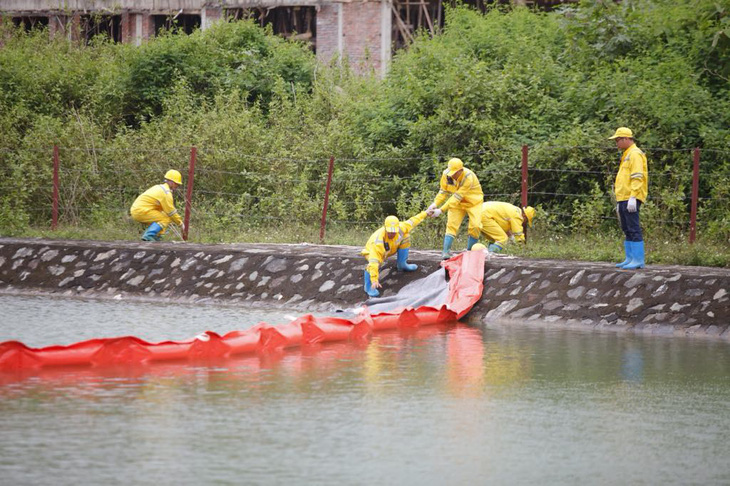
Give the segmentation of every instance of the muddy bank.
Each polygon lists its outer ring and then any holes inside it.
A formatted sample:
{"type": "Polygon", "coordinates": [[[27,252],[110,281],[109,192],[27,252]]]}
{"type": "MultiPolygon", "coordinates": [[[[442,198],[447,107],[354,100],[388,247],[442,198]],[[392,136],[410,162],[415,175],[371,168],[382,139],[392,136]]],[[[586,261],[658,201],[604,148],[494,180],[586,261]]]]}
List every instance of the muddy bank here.
{"type": "MultiPolygon", "coordinates": [[[[249,244],[211,245],[168,243],[74,241],[0,238],[0,293],[13,294],[38,293],[91,298],[155,300],[175,302],[218,302],[230,305],[275,305],[322,311],[351,307],[363,302],[362,282],[365,259],[359,255],[359,248],[334,246],[249,244]]],[[[639,271],[618,271],[611,264],[519,259],[495,256],[486,263],[484,296],[465,319],[474,324],[526,322],[538,325],[579,327],[678,335],[707,336],[730,340],[730,270],[700,267],[655,266],[639,271]]],[[[386,295],[437,269],[440,262],[437,252],[411,251],[411,261],[420,265],[415,273],[396,272],[394,259],[386,264],[381,273],[386,295]]]]}

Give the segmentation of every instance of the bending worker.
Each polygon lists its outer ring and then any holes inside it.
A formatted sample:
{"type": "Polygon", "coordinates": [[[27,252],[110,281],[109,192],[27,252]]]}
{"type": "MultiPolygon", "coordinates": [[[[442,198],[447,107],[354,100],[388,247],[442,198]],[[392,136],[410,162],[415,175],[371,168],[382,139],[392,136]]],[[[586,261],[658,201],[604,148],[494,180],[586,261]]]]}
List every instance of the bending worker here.
{"type": "Polygon", "coordinates": [[[150,223],[141,239],[145,241],[159,241],[171,222],[182,227],[182,219],[174,206],[173,193],[182,183],[181,173],[176,170],[168,170],[164,176],[165,183],[153,186],[136,198],[129,212],[134,220],[143,223],[150,223]]]}
{"type": "Polygon", "coordinates": [[[615,180],[614,189],[617,202],[617,211],[619,216],[621,227],[625,235],[624,247],[626,256],[625,260],[615,266],[625,269],[632,269],[643,268],[645,264],[645,253],[643,237],[639,219],[640,208],[648,196],[648,170],[646,154],[635,145],[632,131],[625,127],[619,127],[610,139],[615,139],[618,150],[623,150],[619,169],[615,180]]]}
{"type": "Polygon", "coordinates": [[[463,162],[456,157],[449,160],[447,169],[442,173],[439,192],[427,211],[430,216],[439,217],[443,212],[447,212],[447,224],[442,253],[442,259],[448,259],[451,255],[451,247],[464,217],[468,214],[469,220],[468,231],[469,235],[467,249],[471,248],[478,240],[481,229],[481,217],[483,198],[482,188],[475,174],[470,170],[464,167],[463,162]]]}
{"type": "Polygon", "coordinates": [[[524,227],[526,224],[532,227],[532,222],[535,215],[535,209],[530,206],[523,208],[504,202],[490,201],[482,203],[482,227],[481,232],[485,239],[489,241],[488,250],[491,252],[501,252],[505,247],[508,239],[512,238],[518,242],[525,242],[524,227]]]}
{"type": "Polygon", "coordinates": [[[424,211],[412,217],[405,222],[400,222],[396,216],[388,216],[385,220],[384,226],[375,231],[368,240],[361,254],[367,257],[368,263],[364,273],[364,290],[371,297],[379,297],[378,289],[382,287],[379,281],[379,268],[386,258],[397,253],[397,269],[408,272],[415,271],[418,266],[407,262],[409,254],[410,242],[410,232],[427,217],[427,213],[424,211]]]}

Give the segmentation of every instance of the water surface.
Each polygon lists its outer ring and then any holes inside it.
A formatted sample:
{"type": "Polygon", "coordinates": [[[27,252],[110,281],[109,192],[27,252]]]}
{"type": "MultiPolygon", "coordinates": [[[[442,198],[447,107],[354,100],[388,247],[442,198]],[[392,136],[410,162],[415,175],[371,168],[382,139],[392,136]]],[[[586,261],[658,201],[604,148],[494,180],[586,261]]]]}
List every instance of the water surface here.
{"type": "MultiPolygon", "coordinates": [[[[0,375],[0,477],[5,484],[198,484],[202,483],[243,484],[730,484],[730,467],[727,456],[730,433],[730,345],[720,342],[528,328],[476,329],[457,324],[376,335],[367,345],[341,344],[311,347],[263,359],[254,356],[203,365],[163,364],[148,367],[0,375]]],[[[36,346],[130,333],[153,341],[186,338],[205,330],[221,332],[249,327],[259,321],[285,322],[284,310],[267,313],[231,308],[158,305],[10,297],[0,297],[2,309],[1,339],[18,339],[36,346]]]]}

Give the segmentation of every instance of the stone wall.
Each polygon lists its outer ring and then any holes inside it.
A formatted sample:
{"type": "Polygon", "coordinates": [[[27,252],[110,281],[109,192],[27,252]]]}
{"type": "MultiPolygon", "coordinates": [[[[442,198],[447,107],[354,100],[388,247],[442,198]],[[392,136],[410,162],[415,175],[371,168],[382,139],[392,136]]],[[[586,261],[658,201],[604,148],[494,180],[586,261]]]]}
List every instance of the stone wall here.
{"type": "Polygon", "coordinates": [[[468,316],[473,323],[518,322],[540,325],[558,324],[562,326],[673,335],[719,336],[730,340],[730,269],[699,267],[667,266],[652,266],[638,271],[618,270],[613,264],[538,260],[498,259],[489,261],[485,274],[485,289],[481,300],[468,316]]]}
{"type": "MultiPolygon", "coordinates": [[[[115,299],[132,299],[177,302],[223,302],[227,304],[287,306],[304,310],[330,311],[363,303],[365,295],[362,291],[364,260],[356,247],[304,245],[204,245],[180,243],[61,241],[0,238],[0,293],[9,294],[37,293],[115,299]]],[[[497,256],[486,262],[484,295],[465,320],[478,325],[521,323],[540,325],[730,338],[730,293],[730,270],[700,267],[655,266],[639,271],[620,271],[611,264],[520,259],[497,256]]],[[[415,273],[394,272],[395,259],[389,260],[381,271],[386,296],[413,280],[436,270],[440,263],[437,252],[411,251],[411,261],[421,266],[415,273]]]]}

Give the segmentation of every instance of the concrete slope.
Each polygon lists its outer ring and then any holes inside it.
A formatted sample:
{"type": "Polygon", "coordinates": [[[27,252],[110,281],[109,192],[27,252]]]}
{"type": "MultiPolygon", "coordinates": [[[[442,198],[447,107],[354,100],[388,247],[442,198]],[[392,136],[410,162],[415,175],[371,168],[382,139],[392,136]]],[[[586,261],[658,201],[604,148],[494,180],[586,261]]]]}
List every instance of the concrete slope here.
{"type": "MultiPolygon", "coordinates": [[[[0,238],[0,293],[11,294],[45,293],[66,296],[182,302],[217,302],[235,305],[282,305],[307,310],[329,311],[358,305],[365,301],[362,283],[365,260],[359,253],[360,247],[301,244],[297,245],[249,244],[206,245],[179,243],[111,242],[0,238]]],[[[563,326],[730,339],[730,269],[700,267],[654,266],[638,271],[617,270],[612,264],[546,260],[527,260],[495,255],[485,263],[484,293],[481,300],[466,317],[469,322],[483,325],[524,323],[545,326],[563,326]]],[[[392,295],[405,285],[438,269],[441,263],[438,252],[411,250],[411,261],[420,265],[419,271],[411,273],[395,272],[395,259],[388,260],[381,273],[385,296],[392,295]]]]}

